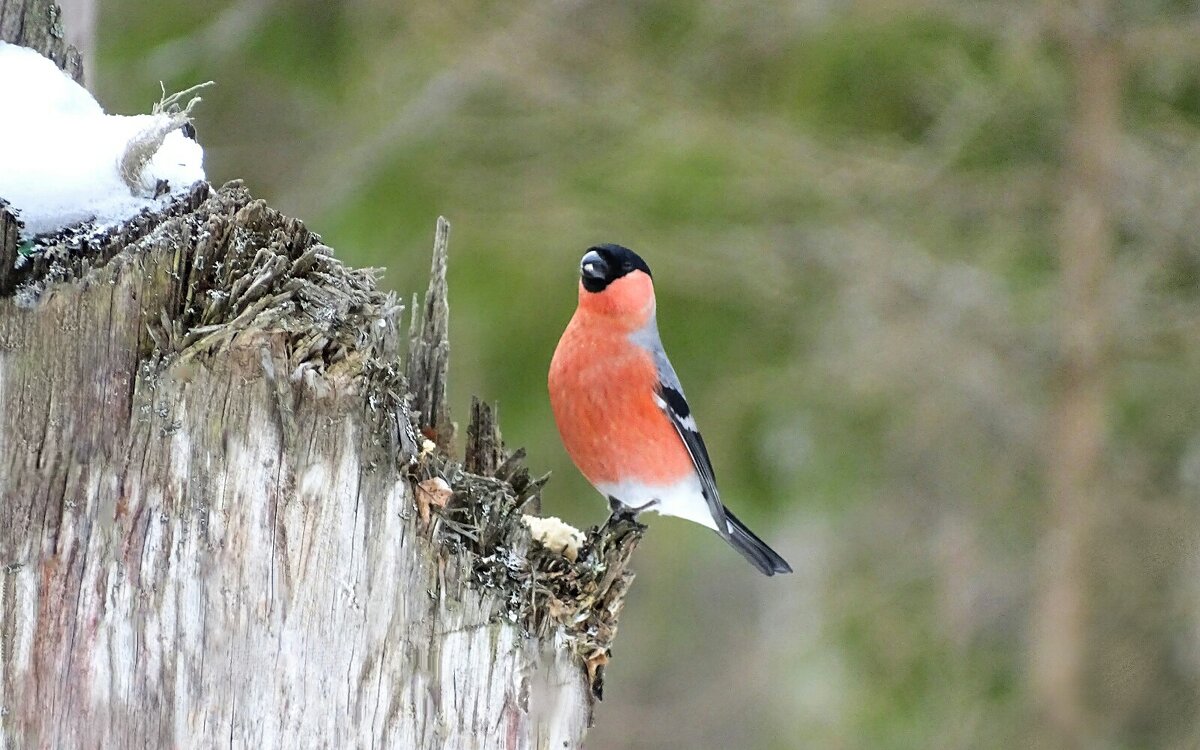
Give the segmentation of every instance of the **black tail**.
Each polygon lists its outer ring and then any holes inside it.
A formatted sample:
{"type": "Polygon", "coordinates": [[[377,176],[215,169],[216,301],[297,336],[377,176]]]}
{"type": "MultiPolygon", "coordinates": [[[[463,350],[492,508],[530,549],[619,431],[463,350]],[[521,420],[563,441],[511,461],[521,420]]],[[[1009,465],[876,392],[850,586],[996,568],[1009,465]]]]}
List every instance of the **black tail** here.
{"type": "Polygon", "coordinates": [[[727,539],[733,547],[765,575],[772,576],[777,573],[791,573],[792,569],[785,560],[752,532],[731,513],[726,509],[726,517],[729,523],[730,534],[727,539]]]}

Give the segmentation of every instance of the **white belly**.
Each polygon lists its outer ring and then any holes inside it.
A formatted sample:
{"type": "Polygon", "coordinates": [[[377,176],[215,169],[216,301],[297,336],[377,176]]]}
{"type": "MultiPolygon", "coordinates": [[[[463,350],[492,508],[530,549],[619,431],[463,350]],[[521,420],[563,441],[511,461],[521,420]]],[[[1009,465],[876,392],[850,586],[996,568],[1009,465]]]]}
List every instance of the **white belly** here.
{"type": "Polygon", "coordinates": [[[635,508],[655,503],[646,509],[660,514],[683,518],[716,530],[716,526],[707,502],[703,495],[698,477],[693,474],[686,479],[671,485],[649,485],[634,481],[624,481],[616,483],[598,483],[596,487],[604,496],[615,498],[625,505],[635,508]]]}

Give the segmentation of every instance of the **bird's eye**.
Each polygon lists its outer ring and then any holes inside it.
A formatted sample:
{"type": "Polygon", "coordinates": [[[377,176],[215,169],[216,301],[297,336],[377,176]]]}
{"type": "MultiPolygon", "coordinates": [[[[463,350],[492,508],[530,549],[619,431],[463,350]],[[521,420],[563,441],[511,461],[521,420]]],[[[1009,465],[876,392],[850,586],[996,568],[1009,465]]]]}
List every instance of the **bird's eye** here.
{"type": "Polygon", "coordinates": [[[633,271],[633,266],[631,262],[625,261],[622,265],[622,270],[626,273],[633,271]]]}

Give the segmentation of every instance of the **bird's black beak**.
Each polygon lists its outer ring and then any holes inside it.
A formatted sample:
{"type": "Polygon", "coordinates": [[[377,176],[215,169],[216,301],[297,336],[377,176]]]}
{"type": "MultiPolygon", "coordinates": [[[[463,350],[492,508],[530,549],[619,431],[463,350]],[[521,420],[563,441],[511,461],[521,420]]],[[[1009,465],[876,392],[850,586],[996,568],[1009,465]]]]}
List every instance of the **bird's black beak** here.
{"type": "Polygon", "coordinates": [[[597,251],[591,250],[584,255],[581,261],[580,271],[583,284],[586,289],[593,292],[601,291],[607,284],[609,280],[609,268],[607,263],[597,251]]]}

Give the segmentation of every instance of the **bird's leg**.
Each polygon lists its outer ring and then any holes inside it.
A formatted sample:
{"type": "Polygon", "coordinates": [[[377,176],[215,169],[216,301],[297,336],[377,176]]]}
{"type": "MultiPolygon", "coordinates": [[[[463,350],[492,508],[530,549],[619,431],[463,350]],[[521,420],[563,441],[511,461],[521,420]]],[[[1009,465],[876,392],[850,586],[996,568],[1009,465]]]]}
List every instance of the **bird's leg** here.
{"type": "Polygon", "coordinates": [[[637,513],[653,504],[656,500],[639,507],[632,507],[625,504],[613,497],[608,497],[612,513],[605,523],[601,528],[601,536],[606,539],[615,534],[619,537],[623,537],[631,530],[636,530],[639,534],[647,528],[637,520],[637,513]]]}
{"type": "Polygon", "coordinates": [[[622,518],[636,521],[637,515],[642,512],[650,509],[660,502],[656,499],[639,506],[629,506],[614,497],[610,496],[608,498],[612,516],[616,518],[622,518]]]}
{"type": "Polygon", "coordinates": [[[639,509],[633,508],[623,503],[615,497],[609,496],[608,500],[610,507],[612,517],[616,519],[624,518],[634,520],[639,509]]]}

